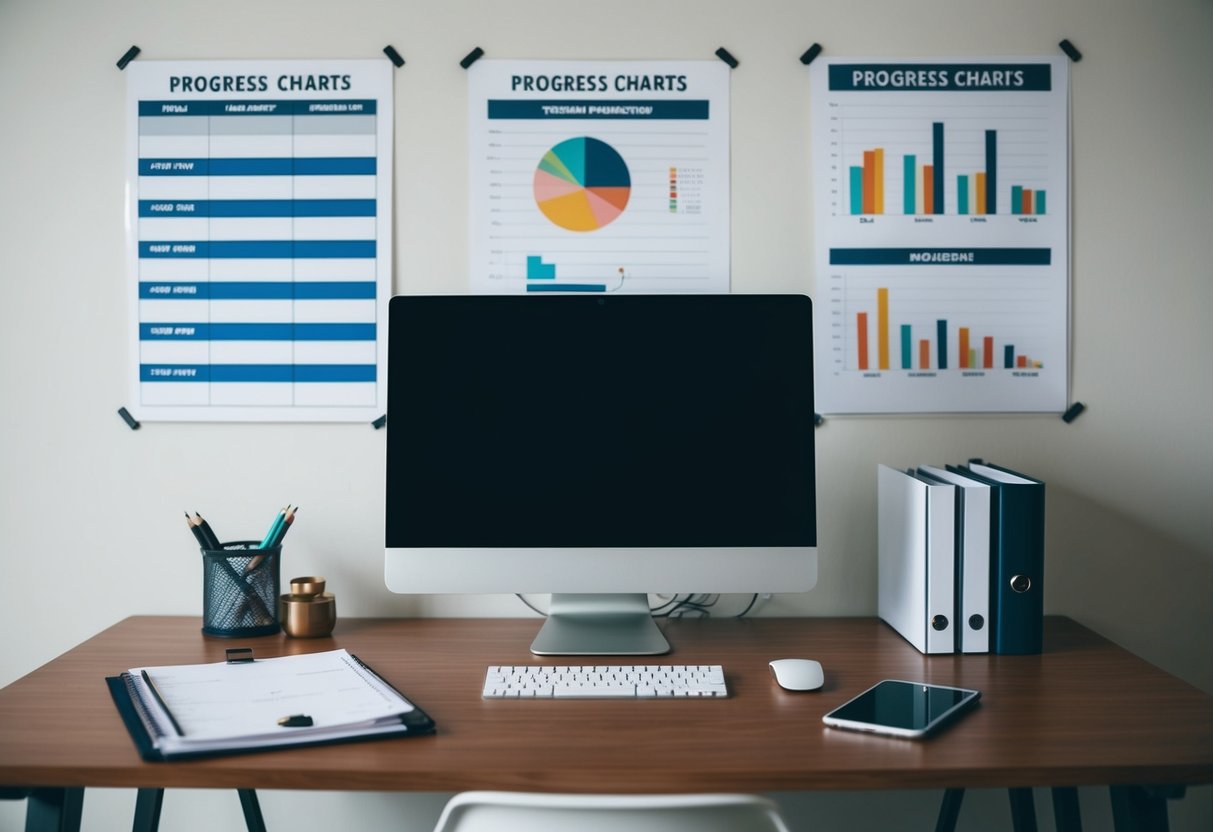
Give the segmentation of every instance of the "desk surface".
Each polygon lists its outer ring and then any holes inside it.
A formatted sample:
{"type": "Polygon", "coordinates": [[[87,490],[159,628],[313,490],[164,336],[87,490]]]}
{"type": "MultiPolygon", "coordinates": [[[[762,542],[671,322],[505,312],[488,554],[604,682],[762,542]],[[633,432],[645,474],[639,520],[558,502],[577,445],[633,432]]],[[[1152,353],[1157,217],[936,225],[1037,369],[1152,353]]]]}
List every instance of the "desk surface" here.
{"type": "MultiPolygon", "coordinates": [[[[197,618],[135,617],[124,620],[0,691],[0,785],[36,786],[174,787],[450,791],[478,788],[580,792],[756,791],[1122,784],[1193,784],[1213,782],[1213,697],[1155,668],[1067,618],[1046,619],[1046,653],[1033,656],[922,656],[879,620],[818,618],[668,621],[662,624],[676,651],[656,660],[664,663],[723,664],[732,697],[724,700],[484,701],[479,694],[489,664],[573,664],[577,658],[535,658],[527,650],[538,624],[534,619],[345,619],[328,639],[294,640],[280,636],[234,641],[202,637],[197,618]],[[345,647],[365,660],[433,716],[440,730],[435,735],[169,763],[142,763],[108,695],[103,678],[133,666],[218,661],[231,646],[252,646],[261,657],[345,647]],[[911,741],[826,729],[822,714],[882,678],[899,678],[981,689],[984,696],[977,708],[931,740],[911,741]],[[826,684],[818,693],[788,693],[773,685],[766,662],[788,655],[817,658],[825,668],[826,684]]],[[[593,660],[599,664],[632,664],[617,658],[593,660]]]]}

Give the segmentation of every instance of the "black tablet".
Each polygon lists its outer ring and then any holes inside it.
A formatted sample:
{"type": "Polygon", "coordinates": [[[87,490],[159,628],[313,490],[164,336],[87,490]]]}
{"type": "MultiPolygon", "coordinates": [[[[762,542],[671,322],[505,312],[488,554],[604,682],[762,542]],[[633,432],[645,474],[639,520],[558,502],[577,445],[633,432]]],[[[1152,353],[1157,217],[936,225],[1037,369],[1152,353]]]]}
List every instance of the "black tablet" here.
{"type": "Polygon", "coordinates": [[[898,680],[883,680],[824,716],[823,721],[827,726],[911,738],[923,737],[977,701],[981,691],[898,680]]]}

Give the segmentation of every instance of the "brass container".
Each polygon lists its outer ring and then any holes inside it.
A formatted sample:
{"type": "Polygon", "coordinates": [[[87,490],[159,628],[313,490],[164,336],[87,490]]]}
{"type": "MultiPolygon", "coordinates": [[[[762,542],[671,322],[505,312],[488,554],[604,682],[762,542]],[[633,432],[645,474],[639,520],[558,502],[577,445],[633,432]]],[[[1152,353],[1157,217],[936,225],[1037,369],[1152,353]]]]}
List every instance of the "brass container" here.
{"type": "Polygon", "coordinates": [[[326,580],[322,577],[308,576],[290,580],[291,593],[280,596],[279,606],[282,627],[288,636],[303,638],[325,637],[331,634],[336,622],[335,597],[325,591],[326,580]]]}

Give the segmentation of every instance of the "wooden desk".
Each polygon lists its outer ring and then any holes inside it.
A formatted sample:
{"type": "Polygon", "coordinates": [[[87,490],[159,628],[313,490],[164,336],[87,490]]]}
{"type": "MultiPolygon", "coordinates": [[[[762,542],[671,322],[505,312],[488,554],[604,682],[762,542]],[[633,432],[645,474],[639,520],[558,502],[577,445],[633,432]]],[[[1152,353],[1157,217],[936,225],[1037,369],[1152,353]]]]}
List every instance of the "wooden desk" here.
{"type": "MultiPolygon", "coordinates": [[[[202,637],[196,617],[133,617],[119,623],[0,691],[0,786],[45,787],[38,795],[49,802],[86,786],[438,791],[485,789],[635,793],[1117,785],[1158,786],[1213,783],[1213,698],[1141,660],[1071,620],[1051,617],[1046,622],[1045,654],[1032,656],[922,656],[879,620],[818,618],[666,621],[662,624],[675,650],[656,662],[724,665],[731,696],[728,700],[484,701],[479,694],[489,664],[575,664],[578,658],[534,658],[527,649],[539,623],[533,619],[344,619],[331,639],[293,640],[280,636],[234,641],[202,637]],[[168,763],[141,762],[109,696],[102,678],[133,666],[221,661],[226,647],[251,645],[259,658],[345,647],[365,660],[436,719],[437,735],[168,763]],[[908,741],[824,728],[823,713],[884,677],[982,689],[980,706],[931,740],[908,741]],[[818,693],[787,693],[773,684],[766,662],[786,656],[816,657],[825,668],[826,684],[818,693]]],[[[631,664],[631,660],[598,658],[594,664],[631,664]]]]}

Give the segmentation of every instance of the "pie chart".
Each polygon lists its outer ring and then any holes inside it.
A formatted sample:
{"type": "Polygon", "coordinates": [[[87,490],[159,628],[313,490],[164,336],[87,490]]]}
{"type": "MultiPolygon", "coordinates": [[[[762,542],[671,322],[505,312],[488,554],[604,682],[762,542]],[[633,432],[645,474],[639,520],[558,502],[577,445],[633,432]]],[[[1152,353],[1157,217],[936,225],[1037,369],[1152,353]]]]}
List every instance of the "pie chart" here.
{"type": "Polygon", "coordinates": [[[631,186],[630,175],[625,161],[611,145],[591,137],[576,137],[560,142],[545,153],[535,172],[533,189],[536,203],[541,212],[554,224],[568,230],[580,232],[595,231],[611,223],[621,215],[629,201],[631,186]]]}

